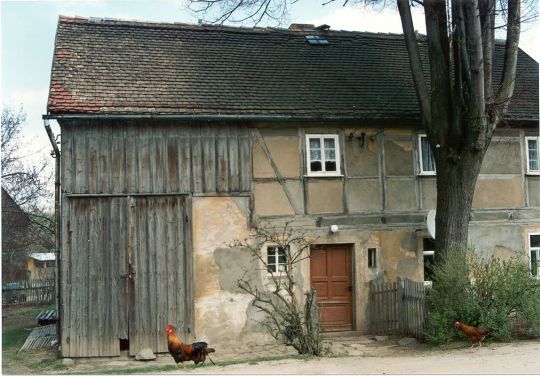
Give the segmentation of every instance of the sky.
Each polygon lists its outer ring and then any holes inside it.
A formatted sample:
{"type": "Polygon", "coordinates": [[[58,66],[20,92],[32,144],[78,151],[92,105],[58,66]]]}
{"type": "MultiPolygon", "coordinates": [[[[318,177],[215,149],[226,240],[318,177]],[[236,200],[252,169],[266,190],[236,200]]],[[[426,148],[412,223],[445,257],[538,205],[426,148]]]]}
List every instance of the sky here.
{"type": "MultiPolygon", "coordinates": [[[[61,1],[45,0],[34,1],[0,0],[1,47],[0,92],[2,105],[10,105],[17,108],[22,105],[27,115],[27,123],[23,131],[25,153],[28,163],[48,157],[52,171],[54,162],[49,153],[51,148],[43,126],[41,115],[46,113],[46,107],[55,35],[59,15],[69,16],[102,17],[168,22],[180,22],[196,24],[202,16],[186,10],[183,0],[68,0],[61,1]]],[[[281,27],[286,27],[291,23],[329,24],[333,30],[349,30],[379,32],[401,33],[401,24],[397,10],[387,8],[383,11],[372,10],[359,6],[342,6],[344,0],[337,0],[323,7],[323,0],[300,0],[289,8],[289,18],[281,27]]],[[[539,31],[538,22],[523,25],[519,46],[538,61],[540,57],[539,31]]],[[[412,14],[415,28],[421,32],[425,32],[422,14],[417,12],[412,14]]],[[[53,129],[58,133],[58,128],[53,125],[53,129]]]]}

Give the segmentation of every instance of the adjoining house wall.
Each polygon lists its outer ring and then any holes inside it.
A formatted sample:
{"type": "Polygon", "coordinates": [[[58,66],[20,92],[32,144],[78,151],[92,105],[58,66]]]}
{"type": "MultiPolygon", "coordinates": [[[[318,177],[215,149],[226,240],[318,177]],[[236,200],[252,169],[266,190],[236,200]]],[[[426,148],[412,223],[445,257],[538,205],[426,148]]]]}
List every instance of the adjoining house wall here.
{"type": "MultiPolygon", "coordinates": [[[[428,236],[425,221],[427,211],[436,208],[436,176],[419,176],[418,133],[405,129],[380,129],[368,128],[350,129],[298,128],[296,133],[287,128],[279,137],[279,128],[273,127],[270,136],[265,129],[256,130],[262,134],[254,144],[254,219],[276,225],[289,221],[302,232],[306,232],[322,244],[350,244],[354,254],[354,329],[360,331],[367,331],[367,312],[369,282],[375,280],[394,281],[398,275],[417,281],[423,280],[423,238],[428,236]],[[306,177],[306,162],[305,137],[307,133],[340,134],[342,168],[340,177],[306,177]],[[376,248],[378,261],[376,268],[367,268],[367,248],[376,248]],[[294,171],[294,175],[281,172],[282,155],[299,153],[300,159],[288,158],[287,171],[294,171]],[[328,228],[332,224],[340,225],[338,233],[331,235],[328,228]],[[298,189],[291,193],[290,182],[295,182],[298,189]],[[292,163],[299,163],[293,169],[292,163]]],[[[476,187],[470,231],[470,244],[481,254],[506,258],[511,256],[526,257],[526,234],[532,224],[540,222],[538,178],[524,175],[522,132],[518,130],[506,130],[501,135],[497,134],[488,150],[476,187]]],[[[309,282],[309,268],[304,267],[304,281],[309,282]]]]}

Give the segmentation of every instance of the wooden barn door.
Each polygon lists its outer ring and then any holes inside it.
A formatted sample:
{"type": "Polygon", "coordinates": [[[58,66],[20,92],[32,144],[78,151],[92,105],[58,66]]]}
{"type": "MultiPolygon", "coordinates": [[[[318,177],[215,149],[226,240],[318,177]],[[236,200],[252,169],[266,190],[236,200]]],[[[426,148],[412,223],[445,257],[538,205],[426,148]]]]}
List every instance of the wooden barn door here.
{"type": "Polygon", "coordinates": [[[183,335],[188,331],[192,321],[191,306],[191,257],[189,252],[188,209],[186,196],[79,198],[64,198],[63,209],[63,219],[64,223],[62,263],[63,267],[61,316],[62,334],[62,356],[69,357],[120,356],[120,339],[129,340],[130,356],[149,346],[154,352],[167,352],[164,328],[168,322],[176,324],[183,335]]]}
{"type": "Polygon", "coordinates": [[[125,198],[109,198],[64,198],[63,208],[62,285],[61,319],[62,331],[62,356],[69,357],[113,356],[120,354],[119,338],[127,336],[125,286],[119,276],[124,268],[126,259],[127,239],[126,235],[127,203],[125,198]]]}
{"type": "Polygon", "coordinates": [[[325,331],[349,331],[353,329],[352,298],[353,285],[352,280],[352,258],[350,246],[344,245],[319,245],[311,248],[310,264],[311,280],[311,287],[317,291],[317,302],[319,310],[321,324],[325,331]]]}
{"type": "Polygon", "coordinates": [[[128,262],[131,272],[128,278],[130,282],[129,295],[129,335],[130,355],[134,355],[144,348],[150,348],[155,352],[167,352],[167,345],[164,329],[167,322],[177,325],[180,334],[187,333],[191,324],[191,277],[191,259],[189,255],[189,230],[187,200],[184,196],[164,196],[150,197],[135,198],[130,204],[130,214],[129,233],[130,243],[128,251],[128,262]]]}

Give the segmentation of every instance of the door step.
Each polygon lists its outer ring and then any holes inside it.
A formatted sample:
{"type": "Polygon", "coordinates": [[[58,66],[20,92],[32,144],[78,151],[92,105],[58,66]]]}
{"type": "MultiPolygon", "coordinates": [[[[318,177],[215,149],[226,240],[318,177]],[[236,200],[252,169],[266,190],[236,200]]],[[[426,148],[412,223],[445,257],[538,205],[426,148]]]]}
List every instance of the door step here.
{"type": "Polygon", "coordinates": [[[350,337],[356,337],[360,336],[365,335],[365,333],[360,331],[334,331],[330,332],[323,332],[321,336],[322,336],[323,339],[328,338],[350,337]]]}

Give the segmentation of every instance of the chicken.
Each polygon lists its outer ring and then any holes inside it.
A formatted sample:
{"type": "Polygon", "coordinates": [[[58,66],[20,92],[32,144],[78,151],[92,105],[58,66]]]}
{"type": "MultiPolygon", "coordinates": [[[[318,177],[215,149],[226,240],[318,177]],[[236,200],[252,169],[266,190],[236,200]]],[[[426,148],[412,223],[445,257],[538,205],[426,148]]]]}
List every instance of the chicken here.
{"type": "Polygon", "coordinates": [[[458,321],[455,322],[455,327],[462,331],[468,338],[471,343],[472,343],[471,348],[473,347],[475,343],[478,343],[481,348],[481,343],[489,333],[489,330],[485,328],[469,326],[458,321]]]}
{"type": "Polygon", "coordinates": [[[204,363],[207,356],[210,361],[215,364],[208,355],[210,353],[215,352],[215,348],[210,348],[206,342],[197,342],[190,344],[183,343],[177,335],[175,331],[175,327],[171,324],[166,324],[165,330],[167,337],[168,349],[177,364],[180,362],[189,361],[194,361],[195,364],[204,363]]]}

